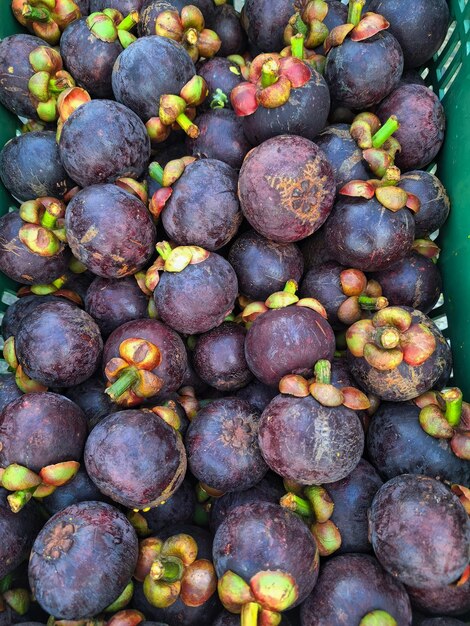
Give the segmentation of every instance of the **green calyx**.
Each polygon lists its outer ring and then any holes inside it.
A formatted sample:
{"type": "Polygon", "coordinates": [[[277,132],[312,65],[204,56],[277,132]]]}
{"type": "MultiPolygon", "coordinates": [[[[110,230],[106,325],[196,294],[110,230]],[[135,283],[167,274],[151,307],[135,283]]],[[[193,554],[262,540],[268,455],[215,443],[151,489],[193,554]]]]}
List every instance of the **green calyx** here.
{"type": "Polygon", "coordinates": [[[150,576],[153,581],[161,581],[169,583],[180,581],[183,576],[184,570],[184,564],[182,560],[175,556],[168,556],[164,557],[162,556],[153,562],[150,572],[150,576]]]}
{"type": "Polygon", "coordinates": [[[98,39],[104,42],[114,42],[118,36],[118,31],[114,22],[109,16],[101,12],[95,12],[86,17],[86,24],[92,34],[98,39]]]}
{"type": "Polygon", "coordinates": [[[229,102],[227,95],[218,87],[215,91],[211,100],[210,107],[212,109],[221,109],[225,107],[229,102]]]}
{"type": "Polygon", "coordinates": [[[358,626],[398,626],[396,621],[388,612],[381,610],[374,610],[363,617],[360,622],[358,626]]]}
{"type": "Polygon", "coordinates": [[[58,200],[47,198],[41,198],[25,202],[20,206],[19,213],[20,217],[26,223],[19,230],[19,239],[32,253],[47,257],[54,256],[63,250],[63,242],[66,242],[65,230],[63,226],[63,219],[65,215],[65,207],[64,203],[58,200]]]}

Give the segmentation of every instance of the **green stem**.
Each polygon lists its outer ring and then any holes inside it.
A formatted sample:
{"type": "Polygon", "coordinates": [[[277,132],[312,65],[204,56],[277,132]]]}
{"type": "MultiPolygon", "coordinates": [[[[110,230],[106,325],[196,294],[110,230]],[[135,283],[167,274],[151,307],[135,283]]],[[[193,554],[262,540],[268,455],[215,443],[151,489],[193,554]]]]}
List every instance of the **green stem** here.
{"type": "Polygon", "coordinates": [[[68,276],[66,275],[64,275],[55,280],[51,283],[56,289],[60,289],[66,284],[68,280],[68,276]]]}
{"type": "Polygon", "coordinates": [[[323,359],[318,361],[317,362],[314,367],[314,373],[315,379],[317,383],[330,384],[331,378],[331,365],[329,361],[323,359]]]}
{"type": "Polygon", "coordinates": [[[386,299],[382,296],[376,297],[372,297],[364,295],[360,295],[358,298],[358,303],[362,309],[367,310],[376,310],[386,307],[387,303],[386,299]]]}
{"type": "Polygon", "coordinates": [[[125,31],[129,31],[137,24],[138,20],[138,13],[135,11],[130,13],[121,21],[117,27],[118,30],[125,31]]]}
{"type": "Polygon", "coordinates": [[[196,496],[197,500],[199,503],[203,503],[209,500],[210,496],[205,490],[202,486],[200,482],[196,485],[196,496]]]}
{"type": "Polygon", "coordinates": [[[176,123],[180,126],[185,133],[192,137],[196,138],[198,134],[194,135],[193,129],[195,129],[197,133],[197,128],[185,113],[181,113],[176,119],[176,123]]]}
{"type": "Polygon", "coordinates": [[[361,19],[362,10],[366,0],[350,0],[349,3],[348,19],[348,23],[352,24],[356,27],[361,19]]]}
{"type": "Polygon", "coordinates": [[[285,285],[283,291],[290,294],[295,295],[298,288],[298,283],[294,280],[288,280],[285,285]]]}
{"type": "Polygon", "coordinates": [[[150,573],[153,580],[161,580],[169,583],[181,580],[184,572],[184,563],[177,557],[169,556],[167,557],[162,557],[153,562],[150,573]]]}
{"type": "Polygon", "coordinates": [[[308,28],[307,24],[303,21],[299,13],[297,16],[294,24],[294,28],[298,34],[300,34],[306,37],[308,33],[308,28]]]}
{"type": "Polygon", "coordinates": [[[442,394],[446,404],[445,417],[450,425],[453,427],[458,427],[460,423],[462,410],[463,398],[462,392],[457,388],[452,388],[444,391],[442,394]]]}
{"type": "Polygon", "coordinates": [[[25,4],[22,10],[22,15],[25,19],[33,21],[45,23],[51,21],[51,15],[49,11],[45,8],[32,7],[31,5],[25,4]]]}
{"type": "Polygon", "coordinates": [[[241,615],[241,626],[257,626],[258,622],[258,617],[260,609],[260,605],[255,602],[250,602],[242,606],[241,615]]]}
{"type": "Polygon", "coordinates": [[[38,487],[34,487],[30,489],[16,491],[7,496],[7,500],[12,511],[12,512],[17,513],[22,510],[32,497],[32,493],[38,487]]]}
{"type": "Polygon", "coordinates": [[[163,185],[163,173],[164,171],[161,165],[157,162],[151,162],[148,169],[150,177],[160,184],[162,187],[163,185]]]}
{"type": "Polygon", "coordinates": [[[312,517],[312,510],[309,502],[293,493],[286,493],[280,500],[280,505],[287,509],[291,511],[299,514],[305,517],[312,517]]]}
{"type": "Polygon", "coordinates": [[[372,144],[374,148],[380,148],[391,136],[399,127],[398,119],[394,116],[391,116],[372,137],[372,144]]]}
{"type": "Polygon", "coordinates": [[[202,504],[197,503],[195,509],[193,520],[196,525],[205,527],[209,526],[210,514],[202,504]]]}
{"type": "Polygon", "coordinates": [[[291,38],[291,52],[293,57],[300,59],[304,59],[304,35],[299,33],[291,38]]]}
{"type": "Polygon", "coordinates": [[[73,256],[71,260],[69,263],[69,267],[70,271],[76,274],[80,274],[86,272],[87,268],[84,264],[74,257],[73,256]]]}
{"type": "Polygon", "coordinates": [[[115,401],[133,385],[138,381],[138,370],[134,367],[131,367],[124,369],[121,375],[110,387],[106,389],[106,394],[110,396],[113,401],[115,401]]]}
{"type": "Polygon", "coordinates": [[[55,226],[57,222],[57,217],[53,215],[46,210],[42,216],[40,220],[41,226],[45,227],[46,228],[53,229],[55,226]]]}
{"type": "Polygon", "coordinates": [[[275,61],[271,60],[264,63],[262,67],[261,74],[261,82],[262,88],[266,88],[276,83],[278,79],[278,67],[275,61]]]}
{"type": "Polygon", "coordinates": [[[159,242],[156,246],[157,253],[166,261],[170,255],[172,251],[171,245],[166,241],[162,241],[164,242],[159,242]]]}

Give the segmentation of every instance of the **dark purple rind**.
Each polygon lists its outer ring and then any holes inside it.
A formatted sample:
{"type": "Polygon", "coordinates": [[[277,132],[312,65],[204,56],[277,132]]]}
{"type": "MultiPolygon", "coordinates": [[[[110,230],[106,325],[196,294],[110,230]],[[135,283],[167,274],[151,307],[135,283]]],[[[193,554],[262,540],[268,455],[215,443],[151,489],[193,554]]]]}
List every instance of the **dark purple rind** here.
{"type": "Polygon", "coordinates": [[[461,615],[470,611],[470,580],[459,586],[453,585],[448,585],[440,587],[421,589],[414,587],[407,586],[406,588],[413,606],[427,613],[434,614],[461,615]]]}
{"type": "Polygon", "coordinates": [[[139,12],[143,4],[143,0],[90,0],[90,6],[89,11],[90,13],[94,12],[101,11],[106,8],[114,8],[120,11],[124,15],[122,16],[127,16],[131,12],[135,10],[139,12]]]}
{"type": "Polygon", "coordinates": [[[467,513],[457,497],[445,485],[429,477],[405,474],[392,479],[379,489],[373,501],[370,511],[370,536],[374,552],[384,568],[402,583],[423,588],[430,588],[455,582],[461,575],[469,561],[470,524],[467,513]]]}
{"type": "Polygon", "coordinates": [[[185,439],[189,467],[193,475],[204,484],[214,489],[224,492],[245,490],[257,484],[264,476],[268,469],[259,449],[258,440],[259,416],[246,401],[236,398],[224,398],[211,402],[199,411],[189,426],[185,439]]]}
{"type": "Polygon", "coordinates": [[[244,54],[248,40],[240,22],[240,16],[230,4],[224,4],[215,8],[211,21],[211,27],[218,35],[222,43],[220,48],[217,54],[221,57],[225,57],[236,54],[244,54]]]}
{"type": "Polygon", "coordinates": [[[284,30],[290,18],[296,11],[296,4],[294,0],[247,0],[244,6],[242,16],[242,23],[248,36],[250,42],[258,47],[260,51],[267,52],[280,52],[285,46],[283,39],[284,30]]]}
{"type": "Polygon", "coordinates": [[[128,583],[136,565],[138,553],[138,541],[134,530],[124,515],[114,507],[105,503],[92,501],[72,505],[54,516],[47,522],[34,543],[29,564],[29,577],[31,588],[37,601],[44,610],[58,618],[77,620],[94,616],[116,599],[128,583]],[[60,554],[57,558],[46,556],[55,546],[60,554]],[[72,534],[63,532],[71,526],[72,534]]]}
{"type": "MultiPolygon", "coordinates": [[[[187,0],[172,0],[168,2],[165,0],[143,0],[140,12],[140,17],[138,27],[138,33],[140,38],[151,36],[156,34],[156,19],[159,14],[166,10],[175,10],[180,13],[183,7],[188,5],[187,0]]],[[[213,0],[191,0],[193,5],[200,9],[204,16],[207,28],[212,28],[210,22],[215,8],[213,0]]],[[[171,67],[168,67],[168,71],[171,72],[171,67]]]]}
{"type": "Polygon", "coordinates": [[[42,504],[50,515],[56,514],[72,504],[76,504],[87,501],[106,501],[106,498],[99,490],[89,477],[83,464],[82,464],[73,480],[57,489],[53,493],[42,500],[42,504]]]}
{"type": "Polygon", "coordinates": [[[64,394],[81,408],[84,413],[88,423],[88,429],[92,430],[97,423],[104,417],[108,415],[118,408],[112,401],[109,395],[105,393],[106,384],[98,377],[91,377],[82,383],[64,390],[64,394]]]}
{"type": "Polygon", "coordinates": [[[415,234],[416,238],[426,236],[431,234],[442,226],[448,217],[450,208],[450,201],[447,192],[440,180],[435,176],[429,172],[418,170],[413,170],[402,175],[398,186],[408,192],[416,195],[420,201],[420,208],[418,213],[414,214],[415,222],[415,234]]]}
{"type": "Polygon", "coordinates": [[[20,325],[15,340],[15,347],[18,360],[26,375],[46,386],[69,387],[79,384],[89,378],[95,371],[100,361],[103,345],[98,326],[87,313],[70,303],[59,301],[40,304],[20,325]]]}
{"type": "Polygon", "coordinates": [[[252,407],[260,413],[262,413],[271,400],[277,395],[278,391],[273,387],[266,385],[255,378],[255,379],[246,386],[238,390],[234,395],[237,397],[247,401],[252,407]]]}
{"type": "Polygon", "coordinates": [[[1,329],[4,340],[16,335],[21,322],[24,318],[29,316],[36,307],[47,302],[57,302],[57,296],[46,296],[28,295],[20,298],[8,306],[2,319],[2,324],[1,329]]]}
{"type": "Polygon", "coordinates": [[[0,376],[0,413],[7,406],[12,402],[16,400],[21,397],[23,393],[18,387],[15,380],[15,376],[9,373],[5,373],[0,376]]]}
{"type": "Polygon", "coordinates": [[[186,471],[186,455],[182,441],[178,433],[161,418],[149,411],[139,410],[128,410],[115,413],[101,420],[90,434],[86,443],[84,455],[85,466],[90,477],[102,493],[128,508],[139,509],[156,506],[171,496],[181,483],[186,471]]]}
{"type": "Polygon", "coordinates": [[[337,313],[340,306],[347,298],[341,287],[340,275],[346,268],[333,261],[330,261],[313,268],[306,272],[301,283],[299,293],[302,298],[314,298],[320,301],[323,305],[327,313],[327,318],[332,328],[337,329],[342,328],[343,325],[338,318],[337,313]]]}
{"type": "MultiPolygon", "coordinates": [[[[236,614],[230,613],[224,610],[210,626],[240,626],[240,616],[236,614]]],[[[279,626],[291,626],[291,621],[283,614],[279,626]]]]}
{"type": "Polygon", "coordinates": [[[164,527],[182,523],[190,524],[194,516],[196,505],[196,496],[194,487],[189,481],[185,479],[171,497],[162,504],[145,512],[140,513],[145,519],[152,535],[158,534],[164,527]]]}
{"type": "MultiPolygon", "coordinates": [[[[217,56],[199,63],[198,62],[197,72],[206,82],[209,92],[207,97],[200,107],[200,110],[206,110],[210,109],[212,99],[217,89],[220,89],[227,97],[228,101],[224,106],[231,109],[230,95],[233,88],[243,81],[239,66],[233,62],[221,56],[217,56]]],[[[229,5],[222,5],[228,7],[229,5]]]]}
{"type": "Polygon", "coordinates": [[[349,554],[334,557],[323,565],[319,579],[313,592],[301,607],[301,626],[350,626],[358,624],[366,614],[374,610],[382,610],[388,612],[400,626],[411,626],[412,619],[410,601],[403,586],[389,575],[372,556],[360,554],[349,554]]]}

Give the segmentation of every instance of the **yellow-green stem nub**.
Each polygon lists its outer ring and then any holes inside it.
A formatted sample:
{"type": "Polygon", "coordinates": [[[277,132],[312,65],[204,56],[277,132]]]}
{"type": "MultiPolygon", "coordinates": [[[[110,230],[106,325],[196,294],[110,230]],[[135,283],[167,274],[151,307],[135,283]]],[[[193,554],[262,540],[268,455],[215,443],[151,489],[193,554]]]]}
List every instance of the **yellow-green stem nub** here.
{"type": "Polygon", "coordinates": [[[444,391],[442,394],[446,404],[445,417],[449,424],[454,428],[459,426],[461,418],[463,399],[462,392],[457,388],[452,388],[444,391]]]}
{"type": "Polygon", "coordinates": [[[298,283],[294,280],[288,280],[285,285],[283,291],[290,294],[295,295],[298,288],[298,283]]]}
{"type": "Polygon", "coordinates": [[[129,31],[137,24],[139,19],[139,15],[137,11],[133,11],[126,16],[119,24],[117,27],[118,30],[125,31],[129,31]]]}
{"type": "Polygon", "coordinates": [[[199,133],[198,129],[189,118],[185,113],[181,113],[176,119],[177,124],[181,127],[183,131],[191,137],[196,138],[199,133]]]}
{"type": "Polygon", "coordinates": [[[262,88],[266,88],[272,85],[277,82],[278,78],[278,66],[276,62],[272,59],[265,62],[262,67],[261,74],[261,80],[262,88]]]}
{"type": "Polygon", "coordinates": [[[348,23],[352,24],[356,27],[361,19],[362,10],[365,4],[365,0],[350,0],[349,3],[348,19],[348,23]]]}
{"type": "Polygon", "coordinates": [[[315,379],[317,383],[330,384],[331,378],[331,365],[329,361],[324,359],[317,361],[314,367],[314,373],[315,379]]]}
{"type": "Polygon", "coordinates": [[[399,124],[397,119],[395,116],[391,116],[372,137],[372,144],[374,148],[380,148],[391,136],[399,128],[399,124]]]}
{"type": "Polygon", "coordinates": [[[128,389],[138,381],[138,374],[137,369],[133,367],[128,368],[123,370],[122,375],[108,388],[107,388],[105,393],[110,396],[113,401],[117,401],[121,395],[125,393],[128,389]]]}
{"type": "Polygon", "coordinates": [[[150,177],[160,184],[162,187],[163,185],[163,174],[164,170],[160,164],[156,162],[152,162],[149,166],[149,173],[150,177]]]}
{"type": "Polygon", "coordinates": [[[150,572],[150,576],[154,581],[161,580],[170,583],[181,580],[184,572],[184,563],[177,557],[170,556],[166,557],[163,557],[153,562],[150,572]]]}
{"type": "Polygon", "coordinates": [[[304,57],[304,34],[299,33],[291,38],[291,49],[292,57],[294,57],[302,60],[304,57]]]}
{"type": "Polygon", "coordinates": [[[260,605],[255,602],[251,602],[243,605],[241,613],[241,626],[257,626],[258,622],[258,616],[260,609],[260,605]]]}
{"type": "Polygon", "coordinates": [[[280,503],[283,507],[289,510],[299,514],[304,517],[308,517],[312,516],[312,510],[309,502],[293,493],[287,493],[281,498],[280,503]]]}
{"type": "Polygon", "coordinates": [[[42,227],[53,229],[55,226],[58,218],[47,211],[46,210],[40,220],[42,227]]]}

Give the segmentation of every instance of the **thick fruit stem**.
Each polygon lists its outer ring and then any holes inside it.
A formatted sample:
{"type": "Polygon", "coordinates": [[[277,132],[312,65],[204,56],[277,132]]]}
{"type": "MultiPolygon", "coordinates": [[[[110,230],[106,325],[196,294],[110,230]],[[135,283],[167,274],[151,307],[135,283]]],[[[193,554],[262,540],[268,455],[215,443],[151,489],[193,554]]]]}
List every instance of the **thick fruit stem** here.
{"type": "Polygon", "coordinates": [[[314,367],[314,373],[315,379],[317,383],[330,384],[331,378],[331,365],[329,361],[325,360],[318,360],[314,367]]]}
{"type": "Polygon", "coordinates": [[[113,401],[115,401],[137,382],[139,378],[138,374],[138,370],[134,367],[130,367],[123,370],[122,374],[110,387],[106,389],[106,394],[110,396],[113,401]]]}
{"type": "Polygon", "coordinates": [[[304,36],[299,33],[291,38],[291,51],[292,57],[294,57],[302,60],[304,57],[304,36]]]}
{"type": "Polygon", "coordinates": [[[352,24],[357,27],[361,19],[362,10],[365,4],[365,0],[350,0],[349,2],[348,23],[352,24]]]}
{"type": "Polygon", "coordinates": [[[148,169],[150,177],[160,184],[162,187],[163,185],[163,174],[164,170],[160,164],[156,162],[151,162],[148,169]]]}
{"type": "Polygon", "coordinates": [[[181,113],[176,119],[177,123],[187,135],[195,140],[199,135],[199,130],[197,126],[193,124],[193,123],[185,113],[181,113]]]}
{"type": "Polygon", "coordinates": [[[389,304],[386,298],[382,296],[376,297],[372,297],[364,295],[360,295],[358,298],[358,302],[361,308],[365,310],[379,310],[384,308],[389,304]]]}
{"type": "Polygon", "coordinates": [[[392,349],[396,348],[399,344],[400,340],[400,335],[399,331],[395,328],[391,327],[386,327],[377,331],[377,340],[380,345],[385,349],[392,349]]]}
{"type": "Polygon", "coordinates": [[[283,507],[304,517],[310,517],[312,514],[312,510],[309,502],[293,493],[287,493],[280,499],[280,503],[283,507]]]}
{"type": "Polygon", "coordinates": [[[391,136],[399,127],[399,124],[396,116],[391,116],[379,130],[373,135],[372,140],[372,144],[374,148],[380,148],[391,136]]]}
{"type": "Polygon", "coordinates": [[[261,84],[263,89],[268,87],[272,85],[277,82],[278,78],[278,66],[276,62],[272,59],[265,62],[262,67],[261,74],[261,84]]]}
{"type": "Polygon", "coordinates": [[[150,577],[155,581],[161,580],[169,583],[181,580],[184,572],[184,563],[177,557],[170,556],[168,557],[163,557],[153,562],[150,572],[150,577]]]}
{"type": "Polygon", "coordinates": [[[138,22],[139,16],[137,11],[133,11],[126,16],[119,24],[117,27],[118,30],[125,31],[130,31],[138,22]]]}
{"type": "Polygon", "coordinates": [[[241,626],[257,626],[258,622],[258,617],[260,609],[260,605],[255,602],[249,602],[242,607],[241,614],[241,626]]]}
{"type": "Polygon", "coordinates": [[[461,417],[463,398],[462,392],[457,388],[452,388],[441,392],[446,404],[445,413],[445,417],[449,424],[454,428],[459,426],[461,417]]]}

